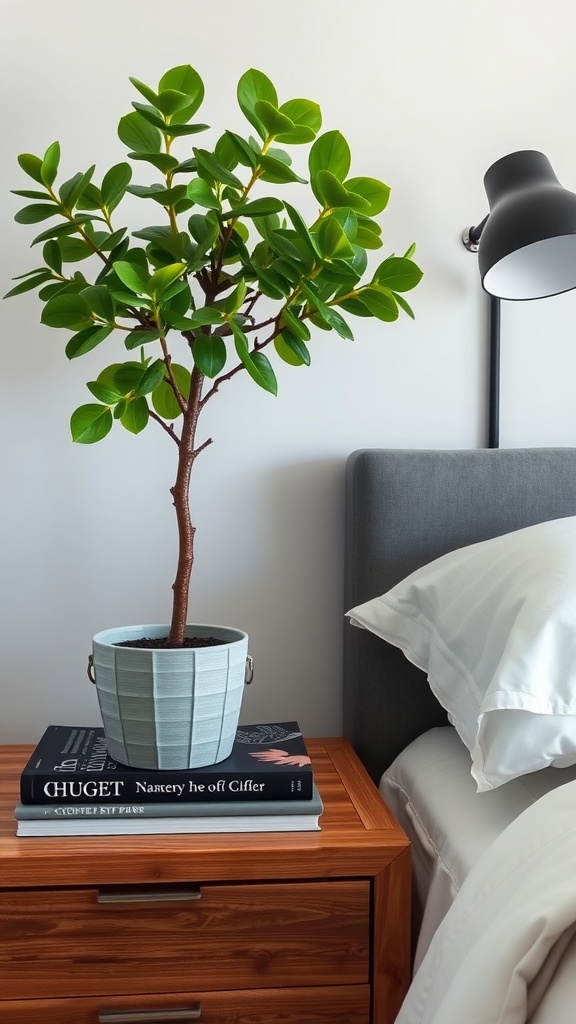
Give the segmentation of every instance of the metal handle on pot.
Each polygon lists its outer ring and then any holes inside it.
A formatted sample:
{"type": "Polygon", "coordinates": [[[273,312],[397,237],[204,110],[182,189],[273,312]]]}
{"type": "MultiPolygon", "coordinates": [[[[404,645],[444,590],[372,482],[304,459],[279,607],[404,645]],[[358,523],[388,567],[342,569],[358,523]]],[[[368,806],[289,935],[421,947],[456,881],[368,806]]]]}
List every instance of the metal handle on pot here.
{"type": "Polygon", "coordinates": [[[93,671],[94,661],[94,657],[92,653],[88,657],[87,676],[94,685],[96,681],[93,671]]]}

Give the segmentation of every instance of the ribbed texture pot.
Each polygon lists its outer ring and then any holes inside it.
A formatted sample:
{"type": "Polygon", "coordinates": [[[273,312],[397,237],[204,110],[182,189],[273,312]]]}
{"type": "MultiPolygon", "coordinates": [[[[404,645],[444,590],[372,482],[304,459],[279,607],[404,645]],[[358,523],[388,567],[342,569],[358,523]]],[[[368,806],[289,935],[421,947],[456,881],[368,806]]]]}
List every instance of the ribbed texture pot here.
{"type": "Polygon", "coordinates": [[[152,769],[186,769],[217,763],[230,755],[237,728],[244,688],[248,642],[247,633],[223,626],[189,624],[186,630],[187,636],[216,637],[225,642],[216,646],[194,648],[154,649],[117,646],[120,642],[144,637],[155,638],[168,635],[167,625],[143,625],[111,629],[98,633],[93,639],[93,662],[98,698],[109,751],[113,758],[128,766],[152,769]]]}

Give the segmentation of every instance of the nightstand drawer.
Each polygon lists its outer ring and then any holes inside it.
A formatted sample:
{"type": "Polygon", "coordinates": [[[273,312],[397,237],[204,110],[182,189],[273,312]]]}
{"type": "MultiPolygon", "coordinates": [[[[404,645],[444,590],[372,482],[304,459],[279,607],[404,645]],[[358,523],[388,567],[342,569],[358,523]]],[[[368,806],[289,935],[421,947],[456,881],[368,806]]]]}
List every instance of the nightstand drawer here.
{"type": "Polygon", "coordinates": [[[5,999],[89,996],[204,990],[208,991],[316,985],[361,985],[369,981],[370,935],[370,883],[366,880],[185,886],[91,889],[33,890],[0,894],[0,997],[5,999]]]}
{"type": "Polygon", "coordinates": [[[46,999],[0,1002],[0,1024],[29,1024],[32,1020],[46,1024],[152,1024],[193,1024],[197,1020],[202,1024],[231,1024],[248,1021],[255,1024],[309,1024],[370,1024],[370,989],[368,985],[358,986],[326,986],[322,988],[303,988],[212,993],[201,992],[147,997],[138,996],[103,999],[99,997],[71,999],[46,999]]]}

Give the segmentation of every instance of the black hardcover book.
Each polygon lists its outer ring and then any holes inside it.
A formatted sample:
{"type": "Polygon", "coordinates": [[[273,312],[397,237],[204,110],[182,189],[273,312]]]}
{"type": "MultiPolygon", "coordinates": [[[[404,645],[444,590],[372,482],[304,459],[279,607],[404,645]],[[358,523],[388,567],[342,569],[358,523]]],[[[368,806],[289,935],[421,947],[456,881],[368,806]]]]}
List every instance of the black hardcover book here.
{"type": "Polygon", "coordinates": [[[231,755],[217,764],[200,768],[180,770],[153,770],[127,767],[109,757],[103,728],[63,726],[52,725],[48,727],[23,771],[20,780],[20,799],[23,804],[75,803],[190,802],[297,800],[311,799],[313,794],[313,773],[303,737],[296,722],[239,726],[231,755]]]}

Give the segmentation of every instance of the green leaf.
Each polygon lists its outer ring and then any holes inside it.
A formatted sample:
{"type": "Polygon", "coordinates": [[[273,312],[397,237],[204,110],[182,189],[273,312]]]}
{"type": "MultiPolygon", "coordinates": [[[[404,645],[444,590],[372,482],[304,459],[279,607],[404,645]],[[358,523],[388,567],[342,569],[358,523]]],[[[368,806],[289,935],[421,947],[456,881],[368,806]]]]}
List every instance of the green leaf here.
{"type": "Polygon", "coordinates": [[[400,294],[394,293],[394,297],[396,301],[402,310],[407,313],[410,318],[414,320],[415,318],[414,312],[406,300],[400,294]]]}
{"type": "Polygon", "coordinates": [[[219,162],[214,155],[203,149],[194,148],[193,151],[200,167],[206,171],[209,175],[217,181],[231,186],[236,189],[242,189],[243,185],[241,181],[219,162]]]}
{"type": "Polygon", "coordinates": [[[422,279],[423,274],[419,267],[411,260],[403,257],[389,257],[380,264],[374,275],[374,281],[386,287],[395,292],[404,292],[413,289],[422,279]]]}
{"type": "Polygon", "coordinates": [[[165,153],[137,153],[132,151],[127,154],[133,160],[138,160],[147,162],[151,164],[163,173],[168,173],[173,172],[180,166],[177,158],[165,153]]]}
{"type": "Polygon", "coordinates": [[[157,386],[165,379],[166,369],[163,359],[157,359],[146,368],[135,390],[138,397],[141,397],[154,391],[157,386]]]}
{"type": "Polygon", "coordinates": [[[256,218],[270,215],[279,212],[284,209],[284,204],[280,199],[273,197],[255,199],[257,200],[237,206],[229,212],[222,215],[222,220],[227,220],[236,217],[243,217],[256,218]]]}
{"type": "Polygon", "coordinates": [[[78,294],[57,295],[46,303],[40,321],[47,326],[55,328],[68,328],[74,330],[78,330],[92,323],[91,311],[85,300],[78,294]]]}
{"type": "Polygon", "coordinates": [[[125,428],[133,434],[137,434],[144,430],[148,423],[149,417],[149,410],[147,402],[144,397],[139,397],[127,403],[126,410],[120,418],[120,421],[125,428]]]}
{"type": "Polygon", "coordinates": [[[127,228],[121,228],[114,232],[113,232],[107,237],[100,241],[99,246],[102,252],[110,251],[116,247],[121,242],[125,235],[127,228]]]}
{"type": "Polygon", "coordinates": [[[316,102],[303,98],[298,98],[286,102],[280,106],[279,110],[294,122],[298,126],[306,126],[312,130],[315,136],[320,129],[322,124],[322,116],[320,108],[316,102]]]}
{"type": "Polygon", "coordinates": [[[89,381],[86,386],[91,393],[98,401],[108,405],[116,404],[122,397],[118,390],[111,385],[100,381],[89,381]]]}
{"type": "Polygon", "coordinates": [[[416,244],[412,243],[404,255],[405,260],[406,259],[411,259],[414,254],[416,250],[416,244]]]}
{"type": "Polygon", "coordinates": [[[194,361],[200,372],[210,378],[214,378],[223,368],[226,362],[227,355],[225,341],[218,335],[210,334],[212,335],[198,334],[195,339],[193,351],[194,361]]]}
{"type": "Polygon", "coordinates": [[[163,296],[171,285],[180,278],[186,269],[186,264],[182,263],[178,263],[165,266],[160,268],[153,273],[147,285],[148,293],[157,300],[163,296]]]}
{"type": "Polygon", "coordinates": [[[329,171],[342,183],[350,170],[351,156],[349,146],[342,134],[338,130],[333,130],[322,135],[316,140],[310,150],[308,163],[311,177],[321,171],[329,171]]]}
{"type": "Polygon", "coordinates": [[[139,153],[160,153],[162,136],[159,130],[147,122],[138,112],[134,111],[121,118],[118,127],[118,135],[120,139],[130,150],[134,150],[139,153]]]}
{"type": "Polygon", "coordinates": [[[276,105],[266,100],[260,100],[255,103],[254,110],[256,116],[267,131],[268,136],[276,136],[282,133],[289,133],[294,130],[296,126],[290,118],[280,112],[276,105]]]}
{"type": "Polygon", "coordinates": [[[94,443],[104,438],[112,428],[113,420],[111,410],[104,406],[93,404],[89,404],[79,407],[72,415],[70,424],[73,441],[86,444],[94,443]]]}
{"type": "Polygon", "coordinates": [[[305,343],[287,330],[278,335],[274,340],[274,346],[279,357],[285,362],[292,366],[310,365],[310,353],[305,343]]]}
{"type": "Polygon", "coordinates": [[[238,162],[253,169],[258,165],[259,159],[256,153],[250,145],[240,136],[232,132],[227,130],[225,136],[233,150],[238,162]]]}
{"type": "Polygon", "coordinates": [[[48,271],[43,271],[33,277],[30,277],[13,288],[2,297],[5,298],[12,297],[28,291],[40,286],[52,278],[52,274],[48,271]]]}
{"type": "Polygon", "coordinates": [[[299,177],[286,163],[267,154],[258,157],[258,164],[264,169],[264,173],[260,176],[263,181],[282,184],[296,182],[306,184],[306,179],[299,177]]]}
{"type": "Polygon", "coordinates": [[[306,341],[310,340],[310,331],[306,323],[301,320],[288,308],[282,310],[281,319],[281,325],[286,327],[292,335],[301,340],[306,341]]]}
{"type": "Polygon", "coordinates": [[[298,235],[310,249],[313,254],[319,256],[320,252],[317,242],[313,234],[309,230],[299,212],[285,201],[284,205],[294,228],[298,235]]]}
{"type": "Polygon", "coordinates": [[[56,177],[60,159],[60,146],[58,142],[54,142],[47,149],[41,165],[41,172],[42,182],[47,186],[52,185],[56,177]]]}
{"type": "Polygon", "coordinates": [[[152,105],[156,105],[157,95],[152,89],[144,83],[133,77],[129,76],[129,80],[134,86],[152,105]]]}
{"type": "Polygon", "coordinates": [[[142,267],[134,263],[123,261],[118,261],[112,266],[121,282],[132,292],[138,295],[148,295],[149,277],[142,267]]]}
{"type": "Polygon", "coordinates": [[[85,300],[93,314],[103,320],[110,322],[114,322],[115,312],[115,304],[108,288],[106,285],[95,285],[83,289],[79,294],[85,300]]]}
{"type": "Polygon", "coordinates": [[[245,278],[241,278],[236,286],[229,295],[219,301],[218,306],[225,315],[229,316],[237,311],[243,303],[246,295],[247,285],[245,278]]]}
{"type": "Polygon", "coordinates": [[[214,194],[208,183],[203,178],[195,178],[190,181],[186,188],[186,196],[193,202],[205,208],[221,211],[221,204],[214,194]]]}
{"type": "Polygon", "coordinates": [[[66,346],[65,351],[67,358],[72,359],[81,356],[94,348],[112,333],[113,329],[109,327],[99,326],[91,326],[84,329],[70,338],[66,346]]]}
{"type": "Polygon", "coordinates": [[[242,75],[238,83],[237,92],[237,97],[240,108],[247,119],[253,126],[262,138],[266,140],[267,132],[255,111],[256,103],[265,101],[276,107],[278,103],[278,99],[275,87],[265,74],[255,69],[250,69],[242,75]]]}
{"type": "Polygon", "coordinates": [[[159,93],[154,104],[166,118],[170,118],[178,112],[184,111],[190,104],[189,98],[183,93],[174,89],[165,89],[159,93]]]}
{"type": "Polygon", "coordinates": [[[44,184],[42,176],[42,160],[38,157],[32,154],[24,153],[17,157],[18,163],[27,175],[40,184],[44,184]]]}
{"type": "Polygon", "coordinates": [[[124,340],[125,348],[129,351],[139,348],[143,345],[159,339],[160,335],[159,331],[146,330],[142,328],[135,328],[126,335],[124,340]]]}
{"type": "Polygon", "coordinates": [[[37,190],[17,190],[13,189],[15,190],[10,190],[11,194],[17,195],[20,197],[32,199],[37,199],[42,201],[46,201],[49,197],[49,195],[46,191],[42,192],[37,190]]]}
{"type": "Polygon", "coordinates": [[[193,312],[189,320],[190,329],[195,329],[201,326],[222,324],[223,320],[222,313],[218,310],[212,307],[203,307],[193,312]]]}
{"type": "Polygon", "coordinates": [[[233,319],[230,323],[233,332],[237,354],[252,379],[265,390],[275,395],[277,394],[277,381],[273,370],[266,356],[260,352],[250,353],[247,337],[233,319]]]}
{"type": "Polygon", "coordinates": [[[121,162],[110,168],[105,174],[102,182],[101,193],[104,205],[110,210],[114,208],[123,196],[131,180],[132,174],[132,170],[129,164],[125,162],[121,162]]]}
{"type": "Polygon", "coordinates": [[[369,208],[366,212],[372,217],[382,212],[388,204],[390,193],[390,187],[378,180],[373,178],[363,177],[354,177],[345,181],[345,186],[348,191],[359,195],[369,203],[369,208]]]}
{"type": "Polygon", "coordinates": [[[353,335],[347,323],[336,310],[326,305],[306,282],[300,281],[300,287],[301,291],[312,307],[319,315],[322,321],[327,324],[329,328],[336,330],[339,336],[348,340],[353,340],[353,335]]]}
{"type": "Polygon", "coordinates": [[[99,375],[98,379],[113,383],[124,397],[131,399],[134,395],[140,383],[144,367],[139,363],[130,361],[120,364],[116,364],[108,368],[99,375]]]}
{"type": "Polygon", "coordinates": [[[58,214],[59,210],[58,206],[54,203],[35,203],[25,207],[16,213],[14,219],[17,223],[24,224],[31,224],[40,222],[58,214]]]}
{"type": "Polygon", "coordinates": [[[321,170],[312,178],[312,188],[317,198],[328,208],[346,207],[358,212],[367,213],[370,205],[366,199],[349,191],[331,171],[321,170]]]}
{"type": "Polygon", "coordinates": [[[370,285],[358,290],[358,298],[366,307],[372,315],[383,321],[388,322],[395,321],[398,317],[398,307],[395,298],[388,290],[376,285],[370,285]]]}
{"type": "Polygon", "coordinates": [[[342,227],[336,218],[328,217],[322,220],[319,226],[318,233],[318,243],[323,259],[344,258],[352,257],[353,253],[352,247],[342,227]]]}
{"type": "MultiPolygon", "coordinates": [[[[60,198],[62,203],[68,210],[72,210],[79,199],[85,192],[87,187],[90,182],[95,169],[95,165],[91,165],[85,173],[78,172],[72,179],[62,184],[60,188],[60,198]]],[[[90,220],[87,216],[81,220],[90,220]]]]}
{"type": "Polygon", "coordinates": [[[202,104],[205,92],[203,82],[197,71],[186,63],[173,68],[164,74],[160,80],[158,89],[159,93],[169,90],[173,90],[185,94],[189,102],[182,114],[187,119],[193,116],[202,104]]]}
{"type": "Polygon", "coordinates": [[[58,244],[63,263],[77,262],[81,261],[92,255],[92,250],[88,244],[79,238],[74,238],[63,235],[58,240],[58,244]]]}
{"type": "MultiPolygon", "coordinates": [[[[152,393],[151,399],[153,407],[157,414],[168,421],[173,421],[183,414],[171,385],[164,379],[152,393]]],[[[170,368],[180,394],[187,400],[190,392],[191,374],[186,367],[173,363],[170,368]]]]}

